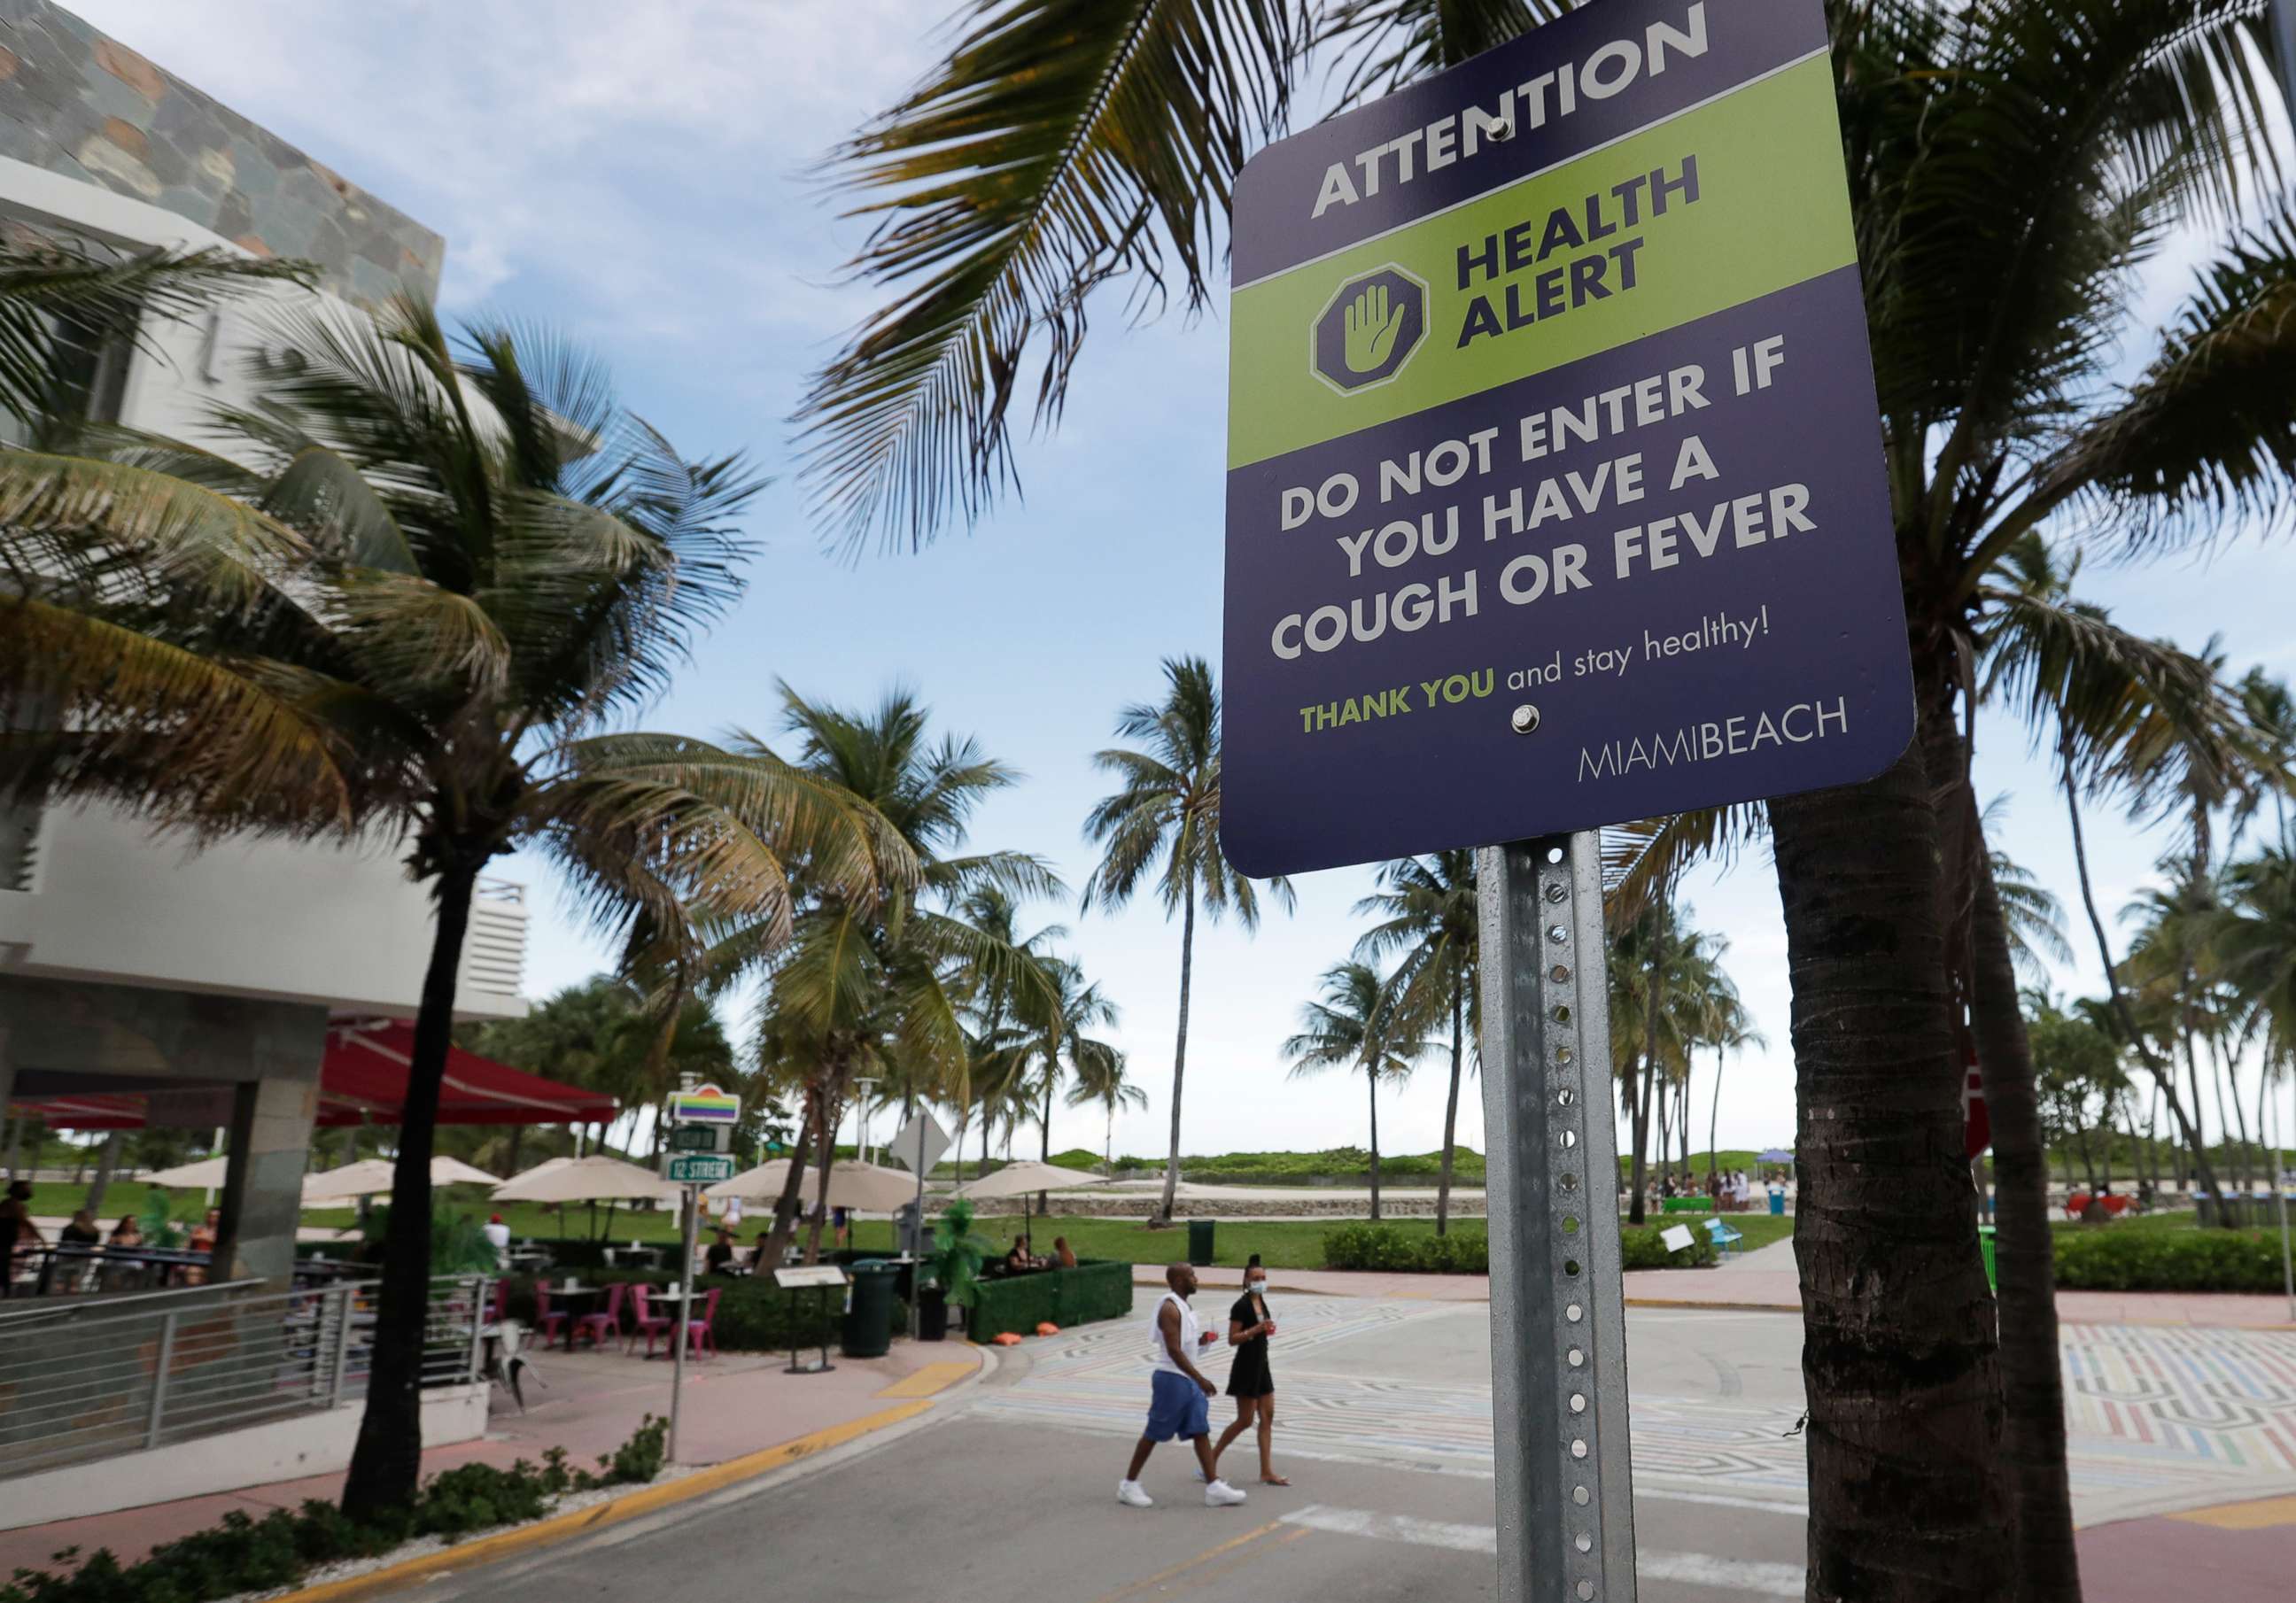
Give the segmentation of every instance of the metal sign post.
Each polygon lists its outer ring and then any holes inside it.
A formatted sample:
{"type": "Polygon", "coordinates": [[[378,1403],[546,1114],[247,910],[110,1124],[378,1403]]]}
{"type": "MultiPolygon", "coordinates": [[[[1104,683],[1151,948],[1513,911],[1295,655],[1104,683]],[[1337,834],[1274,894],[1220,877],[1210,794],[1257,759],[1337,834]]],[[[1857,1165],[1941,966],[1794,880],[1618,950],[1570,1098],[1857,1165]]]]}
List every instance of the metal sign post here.
{"type": "Polygon", "coordinates": [[[1501,1580],[1503,1603],[1625,1603],[1634,1598],[1633,1513],[1597,827],[1863,781],[1891,766],[1915,732],[1914,683],[1825,7],[1817,0],[1602,0],[1256,153],[1234,184],[1221,842],[1240,872],[1263,878],[1472,846],[1480,851],[1501,1580]]]}
{"type": "Polygon", "coordinates": [[[663,1177],[683,1188],[682,1248],[678,1273],[679,1298],[673,1338],[673,1383],[666,1444],[667,1461],[676,1462],[684,1377],[691,1336],[693,1271],[701,1188],[733,1178],[735,1165],[726,1150],[740,1115],[741,1099],[711,1084],[696,1084],[697,1075],[684,1074],[679,1089],[667,1100],[670,1126],[662,1153],[663,1177]]]}
{"type": "Polygon", "coordinates": [[[1636,1588],[1625,1341],[1599,840],[1589,831],[1479,852],[1495,1436],[1500,1589],[1502,1603],[1633,1603],[1636,1588]]]}

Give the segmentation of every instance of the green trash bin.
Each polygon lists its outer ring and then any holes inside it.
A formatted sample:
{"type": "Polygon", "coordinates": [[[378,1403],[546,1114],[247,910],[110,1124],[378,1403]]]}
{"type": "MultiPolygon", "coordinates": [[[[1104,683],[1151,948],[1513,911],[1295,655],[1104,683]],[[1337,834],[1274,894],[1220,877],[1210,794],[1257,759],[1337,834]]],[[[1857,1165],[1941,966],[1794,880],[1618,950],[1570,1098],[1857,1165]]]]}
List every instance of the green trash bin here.
{"type": "Polygon", "coordinates": [[[1209,1220],[1194,1220],[1188,1223],[1188,1263],[1196,1267],[1210,1266],[1215,1262],[1215,1222],[1209,1220]]]}
{"type": "Polygon", "coordinates": [[[840,1343],[844,1355],[856,1358],[883,1357],[889,1350],[896,1304],[899,1266],[877,1260],[852,1264],[849,1305],[842,1322],[840,1343]]]}
{"type": "Polygon", "coordinates": [[[1996,1249],[1996,1227],[1991,1225],[1979,1225],[1979,1231],[1981,1257],[1989,1288],[1997,1293],[1997,1279],[1996,1249]]]}

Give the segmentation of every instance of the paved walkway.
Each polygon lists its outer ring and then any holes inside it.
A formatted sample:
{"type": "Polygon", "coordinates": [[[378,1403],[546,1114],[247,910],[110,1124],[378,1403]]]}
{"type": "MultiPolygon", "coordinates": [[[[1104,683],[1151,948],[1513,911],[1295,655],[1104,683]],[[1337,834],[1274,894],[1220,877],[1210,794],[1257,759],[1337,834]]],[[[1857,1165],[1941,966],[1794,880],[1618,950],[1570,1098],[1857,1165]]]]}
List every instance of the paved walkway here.
{"type": "MultiPolygon", "coordinates": [[[[967,1344],[898,1341],[883,1360],[833,1357],[834,1370],[817,1375],[788,1375],[786,1354],[730,1354],[689,1365],[680,1414],[679,1462],[692,1467],[718,1463],[875,1414],[905,1401],[933,1395],[979,1374],[983,1355],[967,1344]]],[[[586,1468],[627,1440],[646,1414],[668,1415],[671,1364],[615,1354],[551,1352],[535,1357],[546,1386],[528,1380],[526,1413],[497,1387],[488,1433],[481,1440],[425,1451],[425,1476],[474,1460],[505,1466],[521,1458],[537,1462],[550,1446],[564,1446],[574,1464],[586,1468]]],[[[49,1568],[52,1555],[67,1547],[111,1549],[124,1565],[141,1558],[153,1546],[217,1524],[233,1509],[258,1517],[310,1498],[337,1497],[342,1478],[339,1473],[0,1533],[0,1577],[20,1566],[49,1568]]]]}
{"type": "MultiPolygon", "coordinates": [[[[1720,1269],[1630,1271],[1623,1276],[1628,1306],[1800,1311],[1799,1282],[1789,1242],[1781,1242],[1729,1260],[1720,1269]]],[[[2056,1296],[2060,1318],[2064,1323],[2273,1329],[2296,1329],[2284,1296],[2223,1294],[2062,1291],[2056,1296]]],[[[1272,1288],[1313,1295],[1446,1302],[1488,1302],[1488,1277],[1276,1269],[1270,1272],[1272,1288]]],[[[1241,1291],[1241,1270],[1212,1266],[1198,1272],[1205,1293],[1241,1291]]],[[[1163,1265],[1135,1264],[1135,1284],[1160,1288],[1165,1281],[1163,1265]]]]}
{"type": "MultiPolygon", "coordinates": [[[[1141,1341],[1151,1296],[1144,1289],[1129,1319],[1024,1342],[998,1373],[896,1445],[857,1451],[734,1502],[439,1581],[425,1603],[562,1603],[570,1597],[648,1594],[670,1573],[695,1597],[754,1591],[761,1560],[814,1603],[875,1603],[914,1589],[916,1552],[945,1554],[937,1590],[958,1599],[1056,1597],[1119,1603],[1185,1595],[1190,1603],[1240,1603],[1273,1595],[1339,1603],[1406,1603],[1491,1596],[1495,1525],[1490,1459],[1488,1321],[1473,1303],[1282,1293],[1275,1462],[1293,1485],[1259,1484],[1248,1441],[1222,1463],[1250,1496],[1245,1507],[1207,1511],[1179,1449],[1156,1453],[1144,1476],[1155,1507],[1120,1509],[1111,1493],[1144,1403],[1141,1341]],[[1062,1532],[1060,1542],[978,1540],[984,1497],[1062,1532]]],[[[2072,1476],[2089,1603],[2143,1603],[2205,1595],[2213,1603],[2279,1603],[2296,1548],[2296,1501],[2256,1501],[2296,1494],[2296,1461],[2281,1439],[2296,1423],[2296,1333],[2149,1329],[2072,1332],[2066,1345],[2067,1382],[2087,1408],[2072,1421],[2072,1476]]],[[[1637,1309],[1629,1313],[1637,1556],[1643,1603],[1731,1603],[1803,1597],[1807,1505],[1797,1319],[1779,1313],[1637,1309]]],[[[1217,1379],[1230,1358],[1216,1347],[1205,1365],[1217,1379]]]]}

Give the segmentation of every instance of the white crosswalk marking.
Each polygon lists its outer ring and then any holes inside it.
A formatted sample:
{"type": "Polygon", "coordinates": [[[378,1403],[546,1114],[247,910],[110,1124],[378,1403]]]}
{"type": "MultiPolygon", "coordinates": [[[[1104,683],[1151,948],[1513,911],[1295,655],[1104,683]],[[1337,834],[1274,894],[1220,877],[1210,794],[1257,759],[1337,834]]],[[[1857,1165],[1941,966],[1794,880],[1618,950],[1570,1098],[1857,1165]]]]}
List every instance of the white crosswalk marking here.
{"type": "MultiPolygon", "coordinates": [[[[1376,1511],[1312,1505],[1279,1517],[1285,1523],[1324,1532],[1462,1551],[1496,1553],[1496,1527],[1430,1520],[1376,1511]]],[[[1708,1554],[1638,1552],[1636,1572],[1644,1581],[1662,1580],[1766,1596],[1798,1598],[1804,1594],[1806,1578],[1800,1566],[1722,1558],[1708,1554]]]]}

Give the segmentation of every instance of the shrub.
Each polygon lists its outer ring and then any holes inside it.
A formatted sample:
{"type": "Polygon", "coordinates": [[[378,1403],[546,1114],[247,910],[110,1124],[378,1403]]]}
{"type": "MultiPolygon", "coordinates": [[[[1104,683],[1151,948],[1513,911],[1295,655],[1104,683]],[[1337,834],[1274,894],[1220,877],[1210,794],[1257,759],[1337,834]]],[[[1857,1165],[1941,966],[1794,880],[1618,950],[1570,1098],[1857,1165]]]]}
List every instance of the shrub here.
{"type": "Polygon", "coordinates": [[[1057,1270],[978,1281],[967,1331],[978,1341],[1005,1331],[1026,1335],[1046,1321],[1065,1329],[1129,1313],[1134,1296],[1130,1264],[1084,1259],[1075,1270],[1057,1270]]]}
{"type": "MultiPolygon", "coordinates": [[[[727,1351],[771,1352],[814,1346],[836,1339],[842,1318],[842,1300],[832,1296],[824,1312],[821,1295],[811,1290],[784,1291],[767,1278],[706,1276],[696,1279],[697,1295],[715,1287],[722,1292],[714,1333],[718,1347],[727,1351]]],[[[638,1272],[598,1269],[576,1271],[573,1277],[585,1285],[643,1284],[657,1288],[670,1284],[673,1277],[665,1271],[638,1272]]],[[[512,1317],[530,1321],[534,1315],[533,1278],[513,1277],[508,1307],[512,1317]]],[[[908,1328],[906,1304],[896,1304],[894,1333],[905,1333],[908,1328]]],[[[553,1268],[548,1277],[562,1282],[568,1272],[553,1268]]]]}
{"type": "MultiPolygon", "coordinates": [[[[0,1603],[202,1603],[253,1591],[274,1591],[292,1586],[316,1566],[381,1554],[416,1535],[462,1536],[479,1530],[540,1517],[554,1498],[569,1492],[650,1481],[660,1471],[668,1422],[648,1414],[623,1448],[599,1460],[602,1475],[568,1469],[563,1448],[552,1448],[540,1468],[522,1459],[505,1469],[475,1462],[442,1472],[422,1484],[413,1508],[372,1525],[352,1520],[336,1505],[311,1500],[294,1511],[277,1510],[257,1521],[240,1510],[226,1514],[218,1525],[155,1548],[144,1560],[124,1567],[109,1550],[99,1550],[66,1574],[20,1568],[0,1591],[0,1603]]],[[[55,1563],[69,1564],[79,1555],[74,1548],[55,1554],[55,1563]]]]}
{"type": "Polygon", "coordinates": [[[2131,1230],[2110,1224],[2086,1230],[2057,1231],[2054,1239],[2056,1283],[2060,1289],[2279,1293],[2284,1288],[2282,1260],[2277,1233],[2217,1229],[2161,1231],[2131,1230]]]}
{"type": "MultiPolygon", "coordinates": [[[[1391,1225],[1363,1223],[1345,1226],[1327,1233],[1324,1238],[1325,1267],[1335,1270],[1395,1272],[1488,1273],[1489,1240],[1485,1231],[1460,1230],[1442,1237],[1411,1235],[1391,1225]]],[[[1621,1227],[1622,1264],[1625,1268],[1677,1268],[1712,1264],[1716,1253],[1710,1242],[1694,1231],[1692,1248],[1679,1254],[1668,1251],[1658,1228],[1621,1227]]]]}

